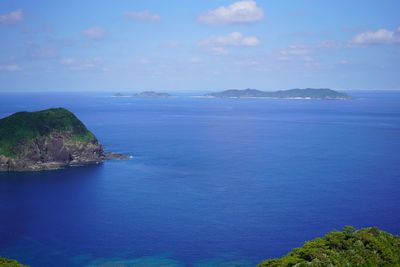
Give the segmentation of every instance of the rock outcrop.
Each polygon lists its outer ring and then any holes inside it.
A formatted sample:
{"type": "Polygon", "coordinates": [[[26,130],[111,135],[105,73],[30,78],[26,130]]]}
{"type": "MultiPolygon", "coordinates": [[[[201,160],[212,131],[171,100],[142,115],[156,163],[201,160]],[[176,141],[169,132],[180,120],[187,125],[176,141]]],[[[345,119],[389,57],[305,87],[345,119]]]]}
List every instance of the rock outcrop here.
{"type": "Polygon", "coordinates": [[[35,112],[19,112],[0,120],[0,171],[31,171],[50,170],[64,168],[70,166],[77,166],[100,163],[109,158],[125,159],[124,155],[113,153],[105,153],[103,148],[96,138],[74,114],[63,108],[56,108],[35,112]]]}

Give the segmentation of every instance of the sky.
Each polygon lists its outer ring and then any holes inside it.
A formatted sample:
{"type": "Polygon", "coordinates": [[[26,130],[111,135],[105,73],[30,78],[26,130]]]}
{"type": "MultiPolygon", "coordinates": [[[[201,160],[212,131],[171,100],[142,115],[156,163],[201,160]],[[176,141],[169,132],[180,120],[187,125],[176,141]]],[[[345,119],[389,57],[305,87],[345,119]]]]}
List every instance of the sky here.
{"type": "Polygon", "coordinates": [[[340,90],[355,89],[375,90],[390,89],[400,89],[400,0],[337,0],[333,1],[317,0],[244,0],[240,1],[228,0],[148,0],[144,1],[134,0],[59,1],[49,0],[0,0],[0,91],[112,91],[116,92],[153,90],[169,92],[180,91],[206,91],[251,88],[263,90],[276,90],[296,88],[328,88],[340,90]]]}

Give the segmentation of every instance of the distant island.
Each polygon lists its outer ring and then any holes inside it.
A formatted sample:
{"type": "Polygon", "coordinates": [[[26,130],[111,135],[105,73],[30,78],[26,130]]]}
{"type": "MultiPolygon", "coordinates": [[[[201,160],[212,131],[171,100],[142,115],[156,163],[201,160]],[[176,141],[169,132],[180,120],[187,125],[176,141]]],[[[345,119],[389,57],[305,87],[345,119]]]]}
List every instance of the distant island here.
{"type": "Polygon", "coordinates": [[[206,94],[207,97],[226,98],[268,98],[291,99],[348,99],[351,97],[345,93],[339,92],[329,89],[319,89],[307,88],[305,89],[294,89],[274,91],[263,91],[255,89],[249,89],[239,90],[235,89],[227,90],[220,92],[206,94]]]}
{"type": "Polygon", "coordinates": [[[171,96],[167,93],[151,91],[142,91],[144,92],[137,93],[133,95],[133,97],[144,98],[166,98],[171,96]]]}
{"type": "Polygon", "coordinates": [[[73,113],[63,108],[54,108],[35,112],[19,112],[0,120],[0,171],[30,171],[51,170],[63,168],[69,166],[77,166],[100,163],[107,159],[126,159],[127,157],[121,154],[105,152],[102,146],[97,139],[73,113]]]}
{"type": "Polygon", "coordinates": [[[112,96],[115,97],[132,97],[130,95],[126,95],[122,93],[116,93],[112,96]]]}
{"type": "Polygon", "coordinates": [[[166,98],[170,97],[170,94],[162,92],[148,91],[144,91],[142,92],[136,93],[132,95],[130,94],[116,93],[111,97],[120,98],[125,98],[129,97],[140,98],[166,98]]]}
{"type": "Polygon", "coordinates": [[[380,230],[374,227],[357,230],[350,226],[346,226],[342,231],[334,231],[327,234],[321,238],[317,238],[311,241],[306,242],[302,247],[296,248],[284,257],[277,259],[269,259],[259,264],[258,267],[274,267],[305,266],[385,266],[400,266],[400,237],[380,230]]]}

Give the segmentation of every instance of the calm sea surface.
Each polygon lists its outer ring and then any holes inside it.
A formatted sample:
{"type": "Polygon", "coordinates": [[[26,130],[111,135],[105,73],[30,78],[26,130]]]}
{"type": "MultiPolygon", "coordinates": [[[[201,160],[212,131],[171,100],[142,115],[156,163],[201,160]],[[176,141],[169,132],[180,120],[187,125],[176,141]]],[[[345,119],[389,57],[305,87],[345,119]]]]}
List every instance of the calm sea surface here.
{"type": "Polygon", "coordinates": [[[161,99],[112,98],[104,94],[22,94],[0,93],[0,118],[22,110],[30,111],[59,106],[68,108],[77,115],[109,150],[133,155],[135,159],[128,161],[109,161],[101,165],[37,173],[0,173],[0,255],[14,258],[33,267],[52,266],[201,266],[251,266],[265,258],[281,256],[305,241],[346,225],[358,227],[375,226],[400,235],[400,92],[350,92],[354,99],[347,101],[283,100],[251,99],[203,99],[184,97],[161,99]]]}

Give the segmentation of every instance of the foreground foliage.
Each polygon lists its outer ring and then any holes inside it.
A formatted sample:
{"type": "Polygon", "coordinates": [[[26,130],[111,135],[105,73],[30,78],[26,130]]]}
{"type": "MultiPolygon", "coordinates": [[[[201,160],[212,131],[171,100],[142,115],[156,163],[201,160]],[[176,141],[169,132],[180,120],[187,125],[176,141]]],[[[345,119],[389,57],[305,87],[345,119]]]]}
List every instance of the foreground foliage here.
{"type": "Polygon", "coordinates": [[[293,266],[297,267],[310,266],[316,267],[323,266],[360,266],[364,267],[387,266],[400,266],[400,237],[389,234],[376,228],[366,228],[356,231],[352,226],[347,226],[341,231],[334,231],[327,234],[321,238],[317,238],[311,241],[306,242],[302,247],[296,248],[291,252],[285,256],[279,259],[270,259],[263,262],[258,265],[260,267],[286,267],[293,266]]]}
{"type": "Polygon", "coordinates": [[[5,259],[7,258],[1,258],[0,256],[0,266],[3,267],[27,267],[27,266],[20,263],[15,260],[5,259]]]}

